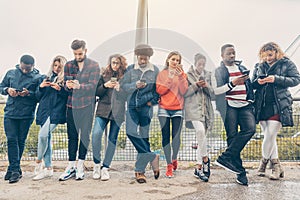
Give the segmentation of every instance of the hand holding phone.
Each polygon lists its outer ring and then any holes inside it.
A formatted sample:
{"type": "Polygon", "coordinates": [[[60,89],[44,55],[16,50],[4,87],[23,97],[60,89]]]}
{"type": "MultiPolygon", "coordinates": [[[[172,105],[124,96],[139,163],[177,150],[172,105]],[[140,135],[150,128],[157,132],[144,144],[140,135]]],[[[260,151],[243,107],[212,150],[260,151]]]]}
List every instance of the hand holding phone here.
{"type": "Polygon", "coordinates": [[[250,74],[250,70],[245,70],[241,72],[243,73],[241,74],[245,75],[249,75],[250,74]]]}
{"type": "Polygon", "coordinates": [[[269,76],[265,74],[261,74],[263,75],[259,75],[259,79],[263,79],[269,76]]]}
{"type": "Polygon", "coordinates": [[[117,83],[117,78],[115,77],[111,77],[111,82],[115,83],[116,81],[117,83]]]}
{"type": "Polygon", "coordinates": [[[74,80],[76,78],[73,76],[65,76],[65,79],[68,80],[74,80]]]}

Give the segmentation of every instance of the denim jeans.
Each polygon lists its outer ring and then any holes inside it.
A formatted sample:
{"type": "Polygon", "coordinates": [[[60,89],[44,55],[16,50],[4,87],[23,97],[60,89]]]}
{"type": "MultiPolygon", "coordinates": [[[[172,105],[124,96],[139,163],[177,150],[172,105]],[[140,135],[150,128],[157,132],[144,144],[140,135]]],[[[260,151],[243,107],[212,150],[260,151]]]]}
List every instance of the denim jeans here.
{"type": "Polygon", "coordinates": [[[56,128],[57,124],[51,124],[50,121],[50,117],[48,117],[48,118],[45,123],[45,124],[42,125],[39,132],[38,145],[38,160],[42,160],[44,157],[45,167],[51,167],[52,165],[52,146],[51,141],[52,131],[56,128]]]}
{"type": "Polygon", "coordinates": [[[68,143],[68,147],[69,161],[76,161],[76,157],[78,148],[79,135],[80,133],[80,142],[79,146],[78,159],[85,160],[90,140],[90,134],[92,126],[94,112],[94,108],[93,104],[83,108],[77,109],[67,108],[67,123],[68,143]]]}
{"type": "Polygon", "coordinates": [[[240,156],[240,152],[242,151],[244,147],[254,134],[256,130],[256,126],[253,106],[251,104],[244,107],[238,108],[230,107],[232,106],[227,106],[226,116],[224,124],[226,130],[227,142],[227,149],[223,152],[221,156],[225,159],[230,159],[239,171],[246,171],[242,165],[242,161],[240,156]],[[238,131],[238,126],[240,127],[240,131],[238,131]]]}
{"type": "Polygon", "coordinates": [[[104,156],[103,166],[109,168],[110,165],[115,152],[118,135],[120,128],[116,122],[115,121],[100,117],[96,117],[95,119],[94,126],[92,134],[92,141],[93,159],[95,164],[99,164],[101,161],[101,157],[102,139],[103,133],[108,124],[108,122],[110,122],[110,126],[108,140],[108,144],[107,148],[105,152],[105,158],[104,156]]]}
{"type": "Polygon", "coordinates": [[[151,152],[150,148],[149,137],[149,131],[151,119],[153,115],[153,108],[148,106],[143,106],[145,107],[135,108],[128,108],[127,112],[126,113],[126,133],[128,137],[134,146],[138,153],[137,155],[137,159],[135,165],[135,171],[137,172],[144,173],[146,168],[147,164],[155,159],[156,154],[152,152],[151,152]]]}
{"type": "Polygon", "coordinates": [[[25,144],[29,129],[33,121],[33,119],[13,119],[4,117],[4,128],[6,135],[7,139],[8,157],[9,162],[8,171],[16,172],[19,171],[20,167],[20,160],[22,156],[24,150],[25,144]]]}

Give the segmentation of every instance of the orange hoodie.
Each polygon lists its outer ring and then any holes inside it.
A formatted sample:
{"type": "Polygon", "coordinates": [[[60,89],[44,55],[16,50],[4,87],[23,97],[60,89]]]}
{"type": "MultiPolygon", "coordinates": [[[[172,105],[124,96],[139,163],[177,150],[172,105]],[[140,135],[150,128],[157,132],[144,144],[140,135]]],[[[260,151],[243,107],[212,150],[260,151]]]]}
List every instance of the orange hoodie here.
{"type": "Polygon", "coordinates": [[[179,110],[183,109],[184,103],[184,95],[186,92],[188,88],[188,83],[186,74],[184,73],[180,76],[175,76],[172,78],[169,77],[169,71],[170,70],[166,69],[160,72],[157,77],[156,86],[156,90],[159,95],[160,95],[160,99],[159,104],[161,108],[168,110],[179,110]]]}

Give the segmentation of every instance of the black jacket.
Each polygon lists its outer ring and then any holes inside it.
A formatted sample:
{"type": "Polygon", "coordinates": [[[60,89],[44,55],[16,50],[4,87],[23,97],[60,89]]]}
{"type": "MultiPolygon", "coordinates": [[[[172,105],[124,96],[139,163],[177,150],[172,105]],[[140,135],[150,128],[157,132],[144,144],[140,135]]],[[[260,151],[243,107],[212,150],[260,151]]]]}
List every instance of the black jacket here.
{"type": "Polygon", "coordinates": [[[111,75],[103,76],[103,73],[100,77],[97,87],[96,92],[96,96],[99,97],[96,112],[96,116],[101,117],[106,119],[115,120],[120,127],[122,123],[125,119],[125,108],[126,96],[121,87],[119,92],[114,89],[110,88],[105,88],[103,84],[110,80],[112,76],[111,75]]]}
{"type": "Polygon", "coordinates": [[[287,58],[283,58],[278,61],[270,68],[268,64],[266,63],[257,64],[253,73],[252,81],[254,89],[256,89],[255,96],[256,120],[258,124],[261,111],[261,107],[264,100],[267,84],[261,85],[257,82],[260,75],[274,75],[275,79],[274,83],[267,83],[269,84],[273,84],[275,101],[280,116],[280,120],[283,127],[288,126],[293,126],[292,109],[292,97],[287,88],[295,86],[300,83],[300,76],[296,66],[292,61],[287,58]]]}
{"type": "Polygon", "coordinates": [[[37,102],[38,101],[35,94],[36,89],[39,84],[39,80],[41,76],[38,70],[34,68],[31,72],[27,73],[23,73],[18,64],[15,69],[12,69],[7,72],[0,85],[0,90],[2,95],[8,95],[7,90],[9,87],[22,90],[24,87],[29,91],[29,95],[23,97],[19,96],[15,97],[8,96],[7,103],[6,101],[6,106],[4,109],[4,116],[8,118],[17,119],[29,119],[34,118],[34,114],[37,102]]]}
{"type": "MultiPolygon", "coordinates": [[[[41,125],[43,125],[46,121],[49,116],[50,118],[50,123],[53,124],[64,124],[66,121],[66,106],[68,95],[63,86],[61,86],[61,90],[59,91],[58,91],[51,87],[46,87],[42,88],[38,87],[37,91],[37,95],[36,95],[39,101],[39,105],[37,110],[36,119],[36,124],[41,125]]],[[[53,81],[57,75],[53,73],[53,74],[50,78],[51,81],[53,81]]],[[[44,75],[40,80],[40,84],[42,82],[45,77],[44,75]]]]}
{"type": "MultiPolygon", "coordinates": [[[[215,71],[215,76],[217,84],[217,87],[220,87],[228,83],[229,83],[229,74],[228,70],[223,62],[223,60],[220,65],[215,71]]],[[[223,120],[225,119],[226,113],[227,104],[226,99],[226,93],[222,93],[224,94],[216,95],[216,107],[217,109],[220,113],[223,120]]],[[[253,102],[254,100],[254,94],[252,86],[250,79],[248,79],[245,81],[246,93],[247,93],[246,100],[250,102],[253,102]]],[[[241,62],[237,62],[234,64],[236,64],[241,72],[242,72],[248,69],[245,66],[241,65],[241,62]]]]}

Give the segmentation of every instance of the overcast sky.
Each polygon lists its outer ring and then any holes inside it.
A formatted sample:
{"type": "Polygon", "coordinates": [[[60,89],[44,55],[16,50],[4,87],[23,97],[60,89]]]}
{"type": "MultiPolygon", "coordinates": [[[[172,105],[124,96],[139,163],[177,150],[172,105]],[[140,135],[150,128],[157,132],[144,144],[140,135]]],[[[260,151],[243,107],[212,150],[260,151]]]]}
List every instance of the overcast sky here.
{"type": "MultiPolygon", "coordinates": [[[[87,42],[88,54],[92,52],[103,43],[118,35],[135,29],[138,0],[53,0],[49,1],[43,0],[0,0],[0,33],[1,71],[0,75],[4,75],[7,69],[14,67],[23,53],[32,54],[36,60],[36,66],[42,73],[46,73],[54,56],[60,54],[65,56],[68,60],[73,59],[70,44],[72,40],[78,38],[83,39],[87,42]]],[[[288,46],[300,33],[300,0],[171,0],[148,0],[149,12],[149,28],[170,30],[185,36],[203,48],[216,66],[220,61],[220,47],[227,42],[235,45],[237,53],[237,59],[243,60],[244,64],[250,68],[257,62],[257,54],[260,47],[265,43],[271,41],[277,42],[285,50],[288,46]]],[[[151,61],[163,65],[166,57],[159,57],[151,61]]],[[[300,66],[300,49],[295,57],[291,58],[300,66]]],[[[103,67],[107,58],[96,58],[103,67]]],[[[172,40],[172,50],[176,45],[176,41],[172,40]]],[[[121,51],[115,48],[115,52],[121,51]]]]}

